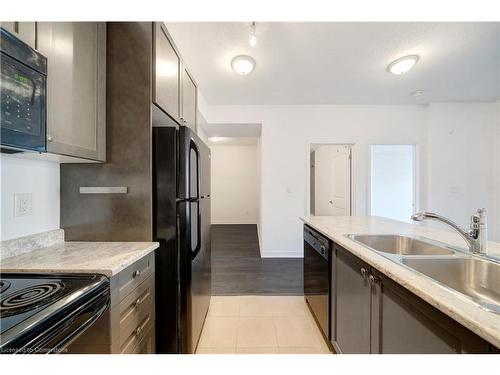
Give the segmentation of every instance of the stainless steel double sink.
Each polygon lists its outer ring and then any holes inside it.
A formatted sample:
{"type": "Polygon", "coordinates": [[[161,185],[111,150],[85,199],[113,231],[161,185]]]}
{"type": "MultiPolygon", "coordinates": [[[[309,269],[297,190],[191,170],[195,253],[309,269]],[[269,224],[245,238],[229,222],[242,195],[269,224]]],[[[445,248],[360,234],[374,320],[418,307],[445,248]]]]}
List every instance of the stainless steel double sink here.
{"type": "Polygon", "coordinates": [[[444,286],[465,296],[486,310],[500,314],[500,263],[481,257],[469,254],[460,250],[432,240],[401,235],[355,235],[347,235],[352,240],[406,267],[433,279],[444,286]]]}

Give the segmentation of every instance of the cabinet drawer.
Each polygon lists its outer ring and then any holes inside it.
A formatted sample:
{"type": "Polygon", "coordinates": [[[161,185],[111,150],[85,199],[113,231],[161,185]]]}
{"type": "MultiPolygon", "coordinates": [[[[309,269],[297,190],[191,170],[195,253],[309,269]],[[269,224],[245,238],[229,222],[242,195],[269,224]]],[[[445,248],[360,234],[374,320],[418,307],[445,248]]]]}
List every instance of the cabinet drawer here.
{"type": "Polygon", "coordinates": [[[154,338],[154,330],[150,329],[141,339],[138,344],[134,347],[130,353],[131,354],[153,354],[154,352],[154,347],[155,343],[154,338]]]}
{"type": "Polygon", "coordinates": [[[122,300],[119,307],[120,346],[127,340],[131,333],[139,327],[143,323],[144,319],[149,315],[154,322],[154,277],[150,276],[145,282],[138,286],[135,290],[122,300]]]}
{"type": "Polygon", "coordinates": [[[140,322],[137,328],[131,331],[125,338],[123,342],[120,347],[120,352],[123,354],[129,354],[134,353],[134,349],[141,343],[143,339],[149,335],[152,330],[153,324],[153,317],[150,311],[140,322]]]}
{"type": "Polygon", "coordinates": [[[152,253],[142,258],[118,274],[118,288],[119,300],[121,301],[127,296],[138,286],[148,278],[154,271],[154,253],[152,253]]]}

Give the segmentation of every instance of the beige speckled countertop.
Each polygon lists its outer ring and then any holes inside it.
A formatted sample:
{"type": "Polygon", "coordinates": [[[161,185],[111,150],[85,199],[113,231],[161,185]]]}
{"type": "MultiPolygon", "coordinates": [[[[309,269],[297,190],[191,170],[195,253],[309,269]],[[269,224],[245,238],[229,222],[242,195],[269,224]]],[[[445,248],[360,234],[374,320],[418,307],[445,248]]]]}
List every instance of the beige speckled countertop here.
{"type": "MultiPolygon", "coordinates": [[[[312,216],[300,218],[302,221],[326,236],[412,292],[475,333],[496,346],[500,348],[500,315],[483,309],[466,297],[445,287],[437,282],[417,272],[407,268],[357,243],[345,236],[347,234],[404,234],[424,237],[446,243],[456,247],[464,248],[465,244],[458,234],[428,227],[421,224],[410,224],[379,217],[330,217],[312,216]]],[[[489,242],[489,253],[495,257],[500,257],[500,244],[489,242]]]]}
{"type": "Polygon", "coordinates": [[[159,247],[158,242],[62,242],[51,246],[41,248],[25,253],[6,258],[0,259],[0,271],[5,272],[49,272],[72,273],[99,273],[111,277],[159,247]]]}

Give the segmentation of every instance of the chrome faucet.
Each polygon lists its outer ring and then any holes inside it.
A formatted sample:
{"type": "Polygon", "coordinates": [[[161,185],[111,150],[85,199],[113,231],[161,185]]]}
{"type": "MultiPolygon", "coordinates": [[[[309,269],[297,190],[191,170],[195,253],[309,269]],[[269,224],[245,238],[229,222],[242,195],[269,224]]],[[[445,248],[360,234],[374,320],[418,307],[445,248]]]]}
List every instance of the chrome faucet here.
{"type": "Polygon", "coordinates": [[[471,216],[470,227],[468,231],[463,229],[457,224],[451,220],[444,217],[438,214],[430,212],[424,212],[416,213],[411,216],[412,220],[421,222],[422,221],[428,219],[436,220],[444,223],[450,226],[458,232],[467,243],[469,248],[469,251],[473,253],[487,255],[487,228],[486,209],[482,208],[477,210],[475,214],[471,216]]]}

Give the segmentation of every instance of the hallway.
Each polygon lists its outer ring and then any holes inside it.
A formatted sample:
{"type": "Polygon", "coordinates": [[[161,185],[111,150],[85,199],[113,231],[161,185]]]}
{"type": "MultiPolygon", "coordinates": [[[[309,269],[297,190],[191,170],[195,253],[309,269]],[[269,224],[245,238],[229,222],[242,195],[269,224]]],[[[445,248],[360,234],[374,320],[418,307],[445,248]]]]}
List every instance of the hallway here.
{"type": "Polygon", "coordinates": [[[303,271],[302,258],[261,258],[256,225],[252,224],[241,224],[233,225],[220,224],[212,226],[212,295],[303,295],[303,271]]]}

